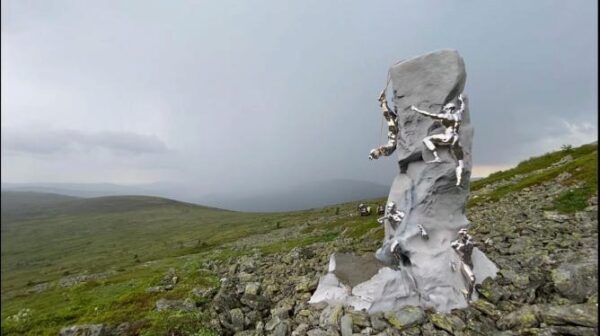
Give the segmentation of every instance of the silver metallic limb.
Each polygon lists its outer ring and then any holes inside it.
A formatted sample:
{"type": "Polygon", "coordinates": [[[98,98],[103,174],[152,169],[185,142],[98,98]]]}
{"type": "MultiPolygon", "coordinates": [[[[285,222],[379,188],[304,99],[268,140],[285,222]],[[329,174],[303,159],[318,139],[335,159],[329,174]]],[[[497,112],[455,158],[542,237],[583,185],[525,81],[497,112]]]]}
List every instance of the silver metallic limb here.
{"type": "Polygon", "coordinates": [[[410,265],[409,253],[403,249],[401,244],[400,244],[398,240],[394,240],[390,246],[390,250],[394,264],[396,264],[396,266],[405,265],[410,265]]]}
{"type": "Polygon", "coordinates": [[[426,240],[430,239],[429,238],[428,234],[424,227],[420,224],[417,224],[417,228],[419,229],[422,239],[426,240]]]}
{"type": "Polygon", "coordinates": [[[470,301],[474,288],[475,280],[475,276],[472,270],[472,268],[463,262],[462,265],[461,269],[461,273],[463,276],[466,281],[467,279],[467,291],[466,296],[468,301],[469,300],[470,301]]]}
{"type": "Polygon", "coordinates": [[[439,114],[436,114],[432,113],[422,110],[419,109],[413,105],[411,105],[410,109],[416,112],[421,114],[432,118],[439,119],[439,114]]]}
{"type": "Polygon", "coordinates": [[[437,134],[425,137],[423,142],[427,149],[431,151],[434,157],[431,163],[437,162],[441,162],[437,149],[438,146],[449,146],[457,161],[456,173],[457,181],[456,186],[460,185],[462,181],[462,175],[464,166],[462,148],[459,141],[459,130],[462,120],[462,114],[465,108],[464,99],[461,93],[458,98],[460,105],[458,109],[454,103],[450,102],[443,106],[441,112],[437,114],[430,113],[419,109],[411,105],[411,110],[430,117],[440,120],[445,129],[444,134],[437,134]]]}
{"type": "Polygon", "coordinates": [[[461,184],[463,168],[464,166],[463,160],[458,160],[458,164],[456,168],[456,177],[457,179],[456,186],[458,186],[461,184]]]}
{"type": "Polygon", "coordinates": [[[389,202],[386,206],[386,214],[378,219],[377,220],[378,223],[383,224],[385,220],[387,220],[395,227],[404,219],[405,215],[405,213],[396,209],[396,204],[393,202],[389,202]]]}
{"type": "Polygon", "coordinates": [[[460,103],[460,107],[458,111],[456,112],[459,113],[462,117],[462,113],[464,112],[464,104],[465,106],[464,102],[462,92],[458,97],[458,99],[460,103]]]}
{"type": "Polygon", "coordinates": [[[388,156],[392,154],[395,150],[397,145],[397,137],[398,129],[397,118],[397,114],[390,109],[385,96],[385,91],[383,91],[379,97],[380,107],[382,109],[383,115],[387,122],[388,128],[388,142],[387,144],[371,150],[369,154],[369,160],[377,159],[381,156],[388,156]]]}
{"type": "Polygon", "coordinates": [[[461,229],[458,233],[457,239],[451,243],[451,247],[455,250],[459,257],[462,263],[461,268],[461,273],[463,277],[467,283],[467,291],[466,295],[468,300],[470,300],[474,287],[475,281],[475,276],[472,270],[473,266],[472,261],[472,252],[474,244],[473,243],[472,237],[468,234],[466,229],[461,229]]]}

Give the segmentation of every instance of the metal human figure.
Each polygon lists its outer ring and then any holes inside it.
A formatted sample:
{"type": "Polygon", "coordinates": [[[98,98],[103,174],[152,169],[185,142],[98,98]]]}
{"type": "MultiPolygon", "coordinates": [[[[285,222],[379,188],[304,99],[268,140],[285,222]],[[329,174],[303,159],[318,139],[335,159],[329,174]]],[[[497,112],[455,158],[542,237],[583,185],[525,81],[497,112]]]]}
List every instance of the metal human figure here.
{"type": "Polygon", "coordinates": [[[405,213],[396,209],[396,204],[393,202],[389,202],[386,206],[386,210],[387,214],[377,219],[377,223],[383,224],[386,219],[390,221],[391,224],[395,227],[404,219],[405,215],[405,213]]]}
{"type": "Polygon", "coordinates": [[[412,265],[411,264],[409,256],[409,252],[403,249],[402,245],[400,244],[398,240],[394,240],[390,246],[390,250],[393,261],[393,263],[397,266],[403,265],[406,266],[412,265]]]}
{"type": "Polygon", "coordinates": [[[366,205],[362,203],[358,205],[358,210],[361,216],[369,216],[371,213],[371,207],[366,205]]]}
{"type": "Polygon", "coordinates": [[[475,276],[473,272],[472,253],[474,244],[471,236],[468,234],[466,229],[461,229],[458,233],[457,239],[452,242],[451,246],[456,252],[458,254],[462,264],[460,268],[463,276],[468,284],[467,294],[467,298],[469,301],[473,292],[475,281],[475,276]]]}
{"type": "Polygon", "coordinates": [[[428,136],[423,139],[423,143],[432,153],[435,159],[429,162],[442,162],[437,151],[437,146],[450,146],[451,151],[457,159],[456,176],[457,180],[456,185],[460,186],[462,178],[462,172],[464,167],[462,147],[459,140],[459,130],[462,120],[462,114],[464,111],[464,103],[462,93],[458,98],[461,107],[457,109],[456,105],[451,102],[445,105],[442,109],[440,113],[432,113],[417,109],[414,105],[409,108],[414,111],[437,120],[440,120],[445,129],[444,133],[428,136]]]}
{"type": "Polygon", "coordinates": [[[429,238],[428,234],[424,227],[420,224],[417,224],[417,228],[418,228],[422,239],[426,240],[430,239],[429,238]]]}
{"type": "Polygon", "coordinates": [[[383,115],[387,122],[388,126],[388,142],[387,144],[371,150],[369,156],[369,160],[377,159],[381,156],[389,156],[395,151],[397,143],[398,124],[397,121],[397,113],[392,111],[389,107],[386,97],[385,90],[381,94],[379,98],[380,106],[383,112],[383,115]]]}

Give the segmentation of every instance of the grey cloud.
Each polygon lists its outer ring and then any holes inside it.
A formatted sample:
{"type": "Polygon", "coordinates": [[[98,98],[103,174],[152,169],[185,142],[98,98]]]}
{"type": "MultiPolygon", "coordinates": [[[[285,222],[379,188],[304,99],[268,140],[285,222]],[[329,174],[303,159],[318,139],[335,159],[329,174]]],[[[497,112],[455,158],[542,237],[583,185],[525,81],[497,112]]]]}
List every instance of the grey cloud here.
{"type": "Polygon", "coordinates": [[[55,136],[46,132],[3,136],[3,154],[8,144],[22,153],[73,154],[63,160],[43,160],[40,155],[2,161],[3,180],[87,182],[92,176],[98,182],[127,182],[133,177],[146,181],[171,180],[200,185],[203,192],[227,190],[258,192],[272,185],[286,186],[336,178],[365,180],[388,185],[398,171],[393,157],[373,162],[366,157],[370,149],[380,144],[381,113],[376,103],[389,66],[396,61],[441,48],[456,48],[465,59],[468,76],[465,93],[469,95],[474,127],[474,165],[495,166],[512,164],[567,142],[577,145],[597,137],[597,1],[556,0],[484,2],[384,0],[376,3],[361,1],[343,3],[313,0],[289,2],[267,0],[258,2],[224,1],[169,2],[132,0],[128,1],[2,1],[2,127],[24,130],[23,124],[39,123],[50,129],[66,130],[55,136]],[[121,154],[116,161],[102,155],[105,150],[121,154]],[[153,153],[129,160],[128,153],[153,153]],[[98,175],[110,169],[110,176],[98,175]]]}
{"type": "Polygon", "coordinates": [[[14,152],[36,154],[48,154],[78,152],[85,152],[100,149],[107,150],[115,154],[133,154],[164,153],[168,151],[167,147],[164,142],[155,136],[137,134],[129,132],[119,132],[109,131],[89,133],[75,130],[44,130],[6,129],[2,129],[3,141],[3,149],[9,152],[14,152]]]}

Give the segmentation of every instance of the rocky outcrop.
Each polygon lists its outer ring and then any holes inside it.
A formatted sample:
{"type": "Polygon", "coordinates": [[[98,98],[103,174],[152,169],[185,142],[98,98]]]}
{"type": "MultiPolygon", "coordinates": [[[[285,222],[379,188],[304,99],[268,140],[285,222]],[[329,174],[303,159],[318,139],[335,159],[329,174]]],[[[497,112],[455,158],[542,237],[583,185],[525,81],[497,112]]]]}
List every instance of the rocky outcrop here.
{"type": "MultiPolygon", "coordinates": [[[[464,98],[464,108],[459,134],[459,142],[462,149],[464,166],[460,175],[462,182],[457,186],[457,155],[446,146],[437,146],[442,163],[427,163],[434,158],[422,142],[425,137],[434,134],[444,134],[445,128],[440,122],[411,110],[411,106],[433,113],[439,113],[444,105],[453,102],[460,106],[458,99],[465,85],[466,75],[463,60],[455,50],[442,50],[398,63],[390,70],[393,87],[393,105],[398,114],[397,152],[400,166],[399,174],[394,181],[388,198],[404,216],[401,221],[384,220],[385,235],[382,246],[376,251],[377,260],[366,260],[360,256],[335,255],[330,258],[329,273],[321,278],[319,286],[310,302],[342,303],[371,312],[396,310],[405,305],[416,305],[444,312],[468,306],[472,284],[461,271],[462,260],[450,243],[455,240],[460,229],[468,228],[470,224],[465,215],[465,207],[469,194],[469,182],[471,171],[471,151],[473,134],[468,107],[468,99],[464,98]],[[392,250],[395,246],[401,252],[401,263],[397,262],[392,250]],[[354,273],[343,270],[359,270],[354,273]]],[[[476,284],[480,284],[485,278],[495,276],[498,268],[475,246],[470,254],[476,284]]],[[[394,210],[386,209],[386,216],[394,210]]]]}

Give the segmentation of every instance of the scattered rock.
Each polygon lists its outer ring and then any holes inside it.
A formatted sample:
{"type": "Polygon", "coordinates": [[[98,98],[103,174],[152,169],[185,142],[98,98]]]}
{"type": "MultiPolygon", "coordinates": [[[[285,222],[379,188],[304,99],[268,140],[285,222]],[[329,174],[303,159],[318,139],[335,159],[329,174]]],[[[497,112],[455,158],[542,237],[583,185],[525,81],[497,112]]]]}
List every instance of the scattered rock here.
{"type": "Polygon", "coordinates": [[[597,304],[576,304],[578,305],[560,306],[552,306],[544,305],[539,308],[538,315],[542,322],[549,325],[575,325],[587,327],[598,327],[598,308],[597,304]]]}
{"type": "Polygon", "coordinates": [[[440,329],[444,330],[452,334],[462,331],[465,327],[464,323],[461,319],[454,315],[448,314],[435,313],[430,316],[430,319],[433,325],[440,329]]]}
{"type": "Polygon", "coordinates": [[[496,324],[498,328],[503,330],[516,328],[517,329],[535,327],[539,325],[539,322],[536,316],[538,312],[538,308],[534,306],[526,305],[519,309],[504,316],[499,319],[496,324]]]}
{"type": "Polygon", "coordinates": [[[326,307],[322,312],[319,319],[319,326],[326,329],[329,327],[337,328],[340,319],[343,312],[343,307],[339,304],[335,305],[331,305],[326,307]]]}
{"type": "Polygon", "coordinates": [[[421,307],[411,306],[406,306],[397,311],[391,312],[386,312],[384,315],[387,321],[395,328],[400,330],[405,329],[423,322],[425,318],[425,313],[421,307]]]}
{"type": "Polygon", "coordinates": [[[350,315],[346,314],[341,318],[340,327],[342,336],[352,336],[353,332],[353,327],[352,329],[353,323],[352,318],[350,315]]]}
{"type": "Polygon", "coordinates": [[[179,310],[190,311],[196,308],[194,303],[187,300],[170,300],[162,298],[157,301],[155,305],[157,311],[172,310],[179,310]]]}
{"type": "Polygon", "coordinates": [[[229,314],[230,314],[231,321],[231,325],[232,325],[234,330],[236,331],[240,331],[244,329],[244,315],[241,309],[240,308],[237,308],[230,310],[229,314]]]}
{"type": "Polygon", "coordinates": [[[68,327],[62,328],[59,334],[61,336],[109,336],[111,333],[110,329],[105,325],[101,324],[96,324],[94,325],[76,325],[68,327]]]}
{"type": "Polygon", "coordinates": [[[309,328],[309,325],[305,323],[300,323],[292,333],[292,336],[304,336],[306,335],[309,328]]]}
{"type": "Polygon", "coordinates": [[[543,214],[544,219],[552,220],[559,223],[562,223],[569,219],[569,216],[567,215],[558,213],[558,211],[544,211],[543,214]]]}
{"type": "Polygon", "coordinates": [[[584,302],[593,294],[597,294],[598,284],[597,274],[598,270],[597,259],[591,261],[575,263],[567,262],[560,265],[557,269],[553,270],[551,276],[553,284],[557,291],[567,298],[579,303],[584,302]]]}

